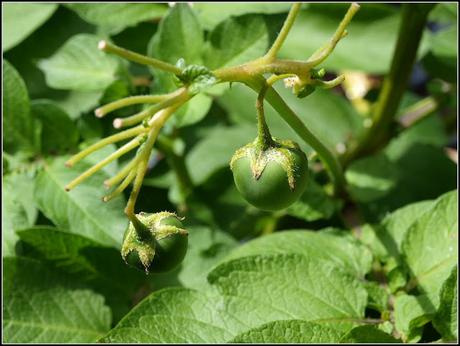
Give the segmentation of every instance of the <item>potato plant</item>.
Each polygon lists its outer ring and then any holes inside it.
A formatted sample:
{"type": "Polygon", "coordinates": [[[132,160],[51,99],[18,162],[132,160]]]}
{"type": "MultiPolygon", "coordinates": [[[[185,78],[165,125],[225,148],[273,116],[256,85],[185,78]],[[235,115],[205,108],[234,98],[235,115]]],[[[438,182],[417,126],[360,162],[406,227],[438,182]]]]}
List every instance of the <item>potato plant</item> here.
{"type": "Polygon", "coordinates": [[[10,343],[406,343],[457,342],[457,67],[457,3],[196,3],[3,3],[3,177],[2,182],[3,342],[10,343]]]}

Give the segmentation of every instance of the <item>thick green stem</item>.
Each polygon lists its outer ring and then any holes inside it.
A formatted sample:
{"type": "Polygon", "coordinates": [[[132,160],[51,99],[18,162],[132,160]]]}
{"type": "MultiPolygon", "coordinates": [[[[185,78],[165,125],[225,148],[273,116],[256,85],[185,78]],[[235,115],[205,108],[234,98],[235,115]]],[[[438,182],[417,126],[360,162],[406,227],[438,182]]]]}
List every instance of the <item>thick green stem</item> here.
{"type": "Polygon", "coordinates": [[[159,112],[156,116],[155,121],[150,130],[147,141],[144,144],[142,150],[137,154],[140,155],[139,162],[137,166],[137,171],[132,190],[125,209],[125,213],[130,219],[133,217],[134,213],[135,204],[140,190],[142,185],[143,179],[147,169],[148,162],[153,146],[158,135],[161,129],[166,121],[173,113],[178,108],[183,104],[183,102],[173,106],[165,109],[159,112]]]}
{"type": "Polygon", "coordinates": [[[402,15],[398,39],[392,61],[390,71],[384,81],[373,115],[373,124],[354,148],[343,157],[343,162],[346,164],[354,159],[365,155],[371,153],[385,145],[389,139],[389,130],[407,85],[416,57],[417,50],[426,24],[427,18],[429,12],[435,4],[408,4],[403,4],[402,15]]]}
{"type": "Polygon", "coordinates": [[[265,119],[264,108],[264,101],[265,95],[269,86],[265,83],[261,88],[258,96],[256,102],[256,109],[258,121],[258,142],[262,151],[266,150],[274,144],[272,137],[265,119]]]}
{"type": "MultiPolygon", "coordinates": [[[[288,124],[302,139],[316,151],[326,167],[332,178],[335,192],[338,193],[343,190],[345,183],[341,166],[336,157],[305,125],[289,107],[280,96],[272,87],[267,92],[265,98],[270,104],[288,124]]],[[[265,82],[259,79],[254,79],[246,84],[258,93],[265,82]]]]}

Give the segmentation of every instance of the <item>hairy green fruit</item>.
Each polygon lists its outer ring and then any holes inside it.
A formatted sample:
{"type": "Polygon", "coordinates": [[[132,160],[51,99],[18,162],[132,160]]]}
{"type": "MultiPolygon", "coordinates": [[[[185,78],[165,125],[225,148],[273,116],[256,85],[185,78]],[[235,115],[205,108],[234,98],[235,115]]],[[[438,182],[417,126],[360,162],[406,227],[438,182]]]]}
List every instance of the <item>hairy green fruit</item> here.
{"type": "Polygon", "coordinates": [[[306,186],[308,170],[308,162],[305,154],[299,147],[297,143],[287,140],[274,140],[273,145],[265,149],[261,149],[257,138],[255,141],[237,150],[232,159],[230,164],[237,189],[248,202],[262,210],[274,211],[286,208],[297,200],[305,190],[306,186]]]}
{"type": "Polygon", "coordinates": [[[153,272],[153,273],[166,272],[174,269],[181,263],[185,256],[187,250],[188,240],[188,232],[182,228],[183,226],[180,220],[174,213],[162,212],[153,214],[140,212],[142,213],[136,215],[141,224],[139,227],[145,227],[139,232],[131,221],[125,233],[121,252],[123,258],[128,265],[148,273],[153,272]]]}

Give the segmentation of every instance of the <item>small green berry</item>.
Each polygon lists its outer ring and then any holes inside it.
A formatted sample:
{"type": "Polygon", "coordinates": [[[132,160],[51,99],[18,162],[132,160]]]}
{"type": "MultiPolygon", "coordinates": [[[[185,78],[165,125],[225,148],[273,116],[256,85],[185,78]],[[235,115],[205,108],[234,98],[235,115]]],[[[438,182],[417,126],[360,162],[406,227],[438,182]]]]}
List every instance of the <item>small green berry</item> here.
{"type": "Polygon", "coordinates": [[[295,142],[287,140],[274,140],[274,144],[267,149],[261,150],[257,138],[255,141],[239,149],[234,155],[231,161],[231,168],[233,173],[235,184],[238,190],[247,201],[260,209],[272,211],[286,208],[297,200],[305,190],[307,181],[308,163],[306,156],[300,148],[295,142]]]}
{"type": "Polygon", "coordinates": [[[148,273],[152,272],[156,273],[169,271],[174,269],[181,263],[185,256],[188,244],[188,232],[182,228],[182,222],[174,213],[164,212],[158,213],[140,213],[136,215],[141,225],[145,227],[144,231],[140,235],[131,221],[125,233],[121,252],[123,258],[128,265],[148,273]]]}

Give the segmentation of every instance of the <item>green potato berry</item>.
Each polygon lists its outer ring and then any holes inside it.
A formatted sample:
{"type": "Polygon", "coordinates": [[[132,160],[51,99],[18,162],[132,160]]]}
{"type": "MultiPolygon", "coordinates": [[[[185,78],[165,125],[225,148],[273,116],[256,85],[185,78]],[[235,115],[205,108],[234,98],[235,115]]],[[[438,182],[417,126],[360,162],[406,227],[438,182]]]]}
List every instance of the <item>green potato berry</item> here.
{"type": "Polygon", "coordinates": [[[180,220],[175,214],[166,212],[152,214],[142,213],[136,215],[140,223],[137,227],[141,228],[140,232],[135,227],[131,221],[125,233],[122,248],[122,257],[128,265],[148,273],[152,272],[157,273],[170,271],[177,267],[183,260],[187,251],[188,241],[188,233],[182,228],[183,226],[180,220]]]}
{"type": "Polygon", "coordinates": [[[306,156],[296,143],[288,140],[274,141],[274,145],[261,151],[260,146],[257,140],[239,149],[232,158],[231,167],[236,187],[243,197],[251,204],[262,210],[273,211],[283,209],[295,202],[302,194],[305,190],[307,184],[308,164],[306,156]]]}

